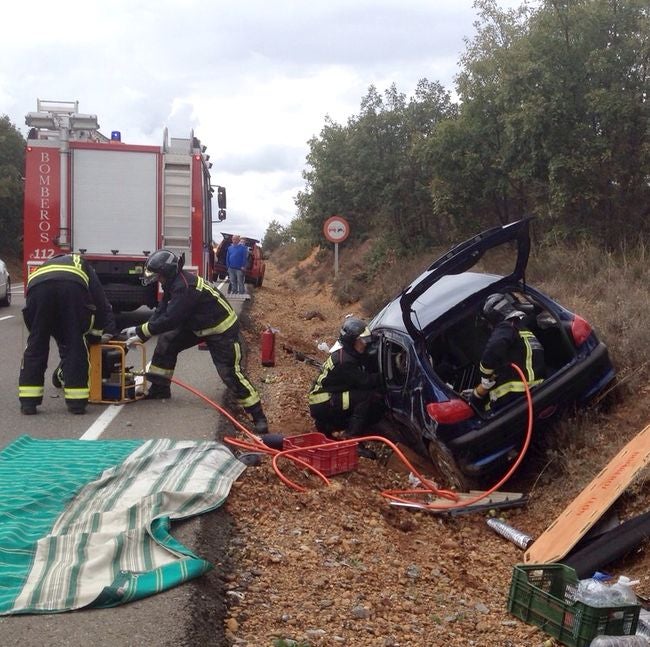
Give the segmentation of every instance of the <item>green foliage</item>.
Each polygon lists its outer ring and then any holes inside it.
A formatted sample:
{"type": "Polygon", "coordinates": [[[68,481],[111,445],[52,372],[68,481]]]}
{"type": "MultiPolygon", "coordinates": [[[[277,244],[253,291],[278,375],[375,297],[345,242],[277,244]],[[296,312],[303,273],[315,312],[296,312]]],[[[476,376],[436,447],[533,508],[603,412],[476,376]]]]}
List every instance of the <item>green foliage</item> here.
{"type": "Polygon", "coordinates": [[[22,177],[24,166],[24,155],[25,141],[21,134],[6,115],[0,118],[0,251],[19,255],[21,246],[23,196],[24,191],[22,177]]]}
{"type": "Polygon", "coordinates": [[[314,244],[322,241],[322,223],[332,214],[342,215],[350,221],[352,238],[383,237],[389,246],[413,255],[433,244],[457,241],[481,229],[508,222],[529,214],[538,216],[540,229],[576,242],[584,233],[606,246],[615,246],[620,240],[648,232],[647,206],[650,201],[650,102],[648,98],[648,62],[650,58],[650,14],[646,0],[540,0],[537,6],[501,11],[494,0],[476,0],[478,31],[461,58],[461,72],[457,79],[458,106],[441,85],[423,78],[409,100],[393,85],[381,95],[373,85],[361,102],[359,114],[350,117],[344,126],[327,119],[319,137],[312,138],[304,177],[307,187],[296,198],[300,236],[314,244]]]}
{"type": "Polygon", "coordinates": [[[648,197],[648,112],[646,73],[650,39],[647,4],[636,0],[579,0],[571,3],[546,0],[536,12],[517,11],[499,12],[492,0],[479,2],[483,24],[465,56],[458,85],[462,106],[455,128],[441,129],[432,143],[430,159],[435,166],[435,187],[443,193],[436,204],[464,224],[467,209],[481,217],[472,219],[471,225],[504,223],[527,212],[538,214],[548,228],[562,229],[567,234],[583,230],[606,244],[641,227],[647,229],[645,214],[648,197]],[[457,164],[448,166],[450,156],[457,164]]]}
{"type": "Polygon", "coordinates": [[[272,220],[265,233],[261,244],[265,252],[271,253],[280,246],[289,242],[290,240],[290,235],[287,229],[281,225],[277,220],[272,220]]]}
{"type": "Polygon", "coordinates": [[[327,120],[320,137],[311,140],[308,167],[304,174],[307,189],[297,196],[298,219],[304,223],[312,240],[322,240],[322,226],[327,217],[336,214],[344,216],[350,222],[352,239],[361,239],[382,229],[397,245],[406,246],[416,236],[428,236],[431,208],[427,174],[418,153],[422,141],[428,137],[438,122],[454,112],[448,93],[439,84],[421,80],[418,85],[415,95],[410,101],[393,86],[386,91],[383,98],[372,85],[362,101],[360,114],[349,119],[346,127],[327,120]]]}

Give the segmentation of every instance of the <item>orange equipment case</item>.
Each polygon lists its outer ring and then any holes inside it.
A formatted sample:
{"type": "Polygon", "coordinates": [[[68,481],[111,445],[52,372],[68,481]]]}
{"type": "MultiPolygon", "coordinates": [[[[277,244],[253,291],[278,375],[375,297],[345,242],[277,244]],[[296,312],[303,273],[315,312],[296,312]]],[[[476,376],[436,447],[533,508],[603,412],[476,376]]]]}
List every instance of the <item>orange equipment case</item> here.
{"type": "Polygon", "coordinates": [[[144,375],[146,368],[146,355],[144,344],[138,342],[132,343],[131,348],[140,348],[141,370],[135,371],[126,369],[126,354],[128,349],[125,342],[117,341],[111,341],[105,344],[97,344],[90,346],[90,388],[89,403],[121,404],[135,401],[144,398],[144,393],[136,393],[135,375],[144,375]],[[107,379],[103,379],[104,350],[118,353],[119,360],[118,371],[107,379]]]}

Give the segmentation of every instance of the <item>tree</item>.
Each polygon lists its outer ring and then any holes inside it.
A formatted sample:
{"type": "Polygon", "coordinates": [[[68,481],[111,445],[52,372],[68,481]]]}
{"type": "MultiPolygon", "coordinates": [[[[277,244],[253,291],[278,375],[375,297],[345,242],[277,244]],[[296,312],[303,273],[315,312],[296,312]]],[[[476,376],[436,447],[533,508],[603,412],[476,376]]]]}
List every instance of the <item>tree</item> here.
{"type": "Polygon", "coordinates": [[[271,252],[289,241],[289,236],[287,230],[276,220],[272,220],[269,224],[262,240],[262,246],[265,252],[271,252]]]}
{"type": "Polygon", "coordinates": [[[10,121],[8,117],[5,115],[0,118],[0,246],[3,252],[10,252],[19,255],[21,248],[21,236],[23,197],[24,192],[22,175],[24,167],[24,158],[25,140],[19,131],[10,121]]]}
{"type": "Polygon", "coordinates": [[[393,85],[381,96],[373,85],[362,100],[359,114],[350,118],[345,127],[328,120],[320,136],[310,140],[309,169],[303,174],[308,186],[296,199],[300,220],[308,223],[314,236],[320,236],[324,220],[333,214],[343,215],[350,223],[353,238],[363,238],[380,231],[398,247],[413,247],[414,241],[426,244],[431,234],[431,199],[429,191],[429,170],[423,165],[420,149],[421,144],[447,116],[455,113],[449,95],[440,85],[423,79],[418,84],[414,98],[409,100],[393,85]]]}
{"type": "Polygon", "coordinates": [[[589,235],[609,244],[647,229],[649,156],[648,127],[650,110],[647,98],[650,29],[647,2],[640,0],[545,0],[536,11],[499,11],[493,0],[478,1],[483,23],[463,58],[463,72],[459,75],[460,117],[454,125],[439,129],[428,152],[433,171],[434,208],[450,215],[457,225],[505,223],[526,213],[536,213],[547,229],[552,228],[566,236],[589,235]]]}

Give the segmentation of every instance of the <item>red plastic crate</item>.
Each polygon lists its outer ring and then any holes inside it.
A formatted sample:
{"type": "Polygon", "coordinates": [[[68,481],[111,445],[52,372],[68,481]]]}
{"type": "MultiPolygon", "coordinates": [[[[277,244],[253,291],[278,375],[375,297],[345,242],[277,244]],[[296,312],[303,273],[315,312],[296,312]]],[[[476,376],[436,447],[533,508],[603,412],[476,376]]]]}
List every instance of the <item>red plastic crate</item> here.
{"type": "Polygon", "coordinates": [[[346,446],[342,446],[327,438],[324,434],[314,432],[305,434],[287,437],[283,438],[283,450],[305,447],[305,450],[291,454],[308,463],[326,476],[330,476],[354,470],[358,467],[357,445],[353,443],[346,446]],[[324,443],[331,443],[333,447],[308,448],[324,443]]]}

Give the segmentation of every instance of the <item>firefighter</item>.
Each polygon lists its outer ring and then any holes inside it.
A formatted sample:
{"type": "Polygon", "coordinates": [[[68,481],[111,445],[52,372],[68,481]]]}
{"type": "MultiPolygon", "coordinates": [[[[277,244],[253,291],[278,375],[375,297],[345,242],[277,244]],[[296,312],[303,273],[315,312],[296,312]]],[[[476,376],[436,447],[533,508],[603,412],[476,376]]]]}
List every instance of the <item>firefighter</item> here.
{"type": "Polygon", "coordinates": [[[268,423],[263,411],[258,393],[241,368],[242,351],[239,336],[240,325],[236,314],[223,294],[212,284],[188,271],[183,270],[184,255],[178,256],[167,249],[159,249],[146,260],[142,282],[146,285],[159,281],[163,288],[163,296],[156,310],[147,322],[141,325],[123,329],[122,334],[126,336],[128,345],[136,340],[145,341],[155,335],[159,335],[147,376],[151,384],[146,399],[166,399],[171,397],[170,383],[176,366],[178,354],[182,351],[205,342],[221,379],[247,413],[252,417],[256,432],[260,434],[268,433],[268,423]]]}
{"type": "Polygon", "coordinates": [[[482,313],[492,327],[492,331],[482,355],[479,368],[482,380],[474,389],[464,392],[464,396],[479,412],[501,407],[525,393],[525,387],[518,373],[510,364],[514,363],[524,372],[529,389],[542,382],[546,372],[543,347],[531,330],[526,327],[525,313],[517,309],[513,299],[508,295],[497,293],[489,296],[485,301],[482,313]]]}
{"type": "Polygon", "coordinates": [[[44,389],[44,375],[47,367],[51,336],[57,343],[61,357],[60,369],[65,376],[63,385],[66,404],[69,411],[75,414],[85,413],[89,395],[89,357],[87,344],[106,341],[116,332],[112,308],[107,299],[101,284],[92,266],[78,254],[62,254],[46,261],[30,275],[27,282],[26,303],[22,316],[29,331],[27,345],[23,355],[19,378],[19,397],[22,413],[26,415],[36,414],[38,405],[42,404],[44,389]]]}
{"type": "Polygon", "coordinates": [[[308,396],[309,408],[317,430],[330,438],[335,431],[342,431],[344,437],[356,437],[364,435],[368,428],[378,423],[384,415],[382,395],[383,387],[382,380],[377,370],[375,353],[369,351],[371,340],[371,334],[364,321],[355,317],[347,317],[342,324],[338,339],[315,382],[308,396]]]}

